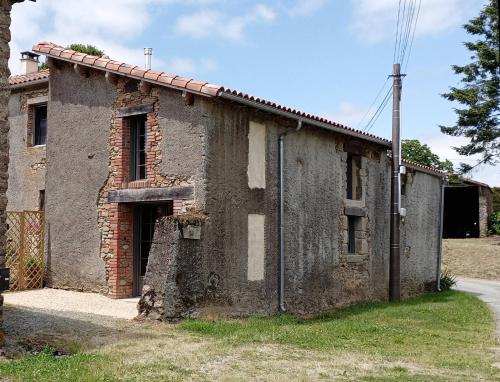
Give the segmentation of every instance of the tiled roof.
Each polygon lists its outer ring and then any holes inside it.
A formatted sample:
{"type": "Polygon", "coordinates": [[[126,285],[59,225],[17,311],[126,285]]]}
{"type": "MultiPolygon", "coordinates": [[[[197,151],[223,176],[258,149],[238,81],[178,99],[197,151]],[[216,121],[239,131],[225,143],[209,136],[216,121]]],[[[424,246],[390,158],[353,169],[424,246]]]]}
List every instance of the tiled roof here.
{"type": "Polygon", "coordinates": [[[20,75],[16,75],[9,77],[9,85],[20,85],[22,84],[40,80],[47,79],[49,78],[49,71],[50,70],[46,69],[33,73],[20,75]]]}
{"type": "Polygon", "coordinates": [[[402,164],[408,165],[412,167],[428,171],[444,176],[448,174],[448,172],[443,170],[421,164],[410,160],[404,159],[402,159],[402,164]]]}
{"type": "Polygon", "coordinates": [[[345,130],[347,134],[355,135],[363,139],[369,139],[385,146],[390,146],[390,141],[386,139],[354,129],[333,121],[297,110],[269,101],[240,92],[206,82],[189,78],[185,78],[169,73],[156,71],[147,69],[102,57],[102,58],[85,54],[68,49],[49,42],[41,42],[33,46],[33,51],[47,56],[109,72],[153,83],[210,97],[218,97],[226,95],[230,95],[237,100],[243,100],[251,101],[256,103],[278,111],[283,111],[294,115],[300,118],[306,118],[335,129],[345,130]]]}

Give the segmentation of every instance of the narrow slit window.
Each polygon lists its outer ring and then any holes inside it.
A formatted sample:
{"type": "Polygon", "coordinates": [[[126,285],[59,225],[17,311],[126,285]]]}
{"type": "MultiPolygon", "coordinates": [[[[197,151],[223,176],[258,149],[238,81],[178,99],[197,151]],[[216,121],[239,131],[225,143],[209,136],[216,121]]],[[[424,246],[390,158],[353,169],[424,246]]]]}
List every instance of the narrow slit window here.
{"type": "Polygon", "coordinates": [[[39,209],[40,211],[44,211],[45,209],[45,190],[39,190],[39,209]]]}
{"type": "Polygon", "coordinates": [[[146,179],[146,142],[147,138],[146,129],[146,116],[139,116],[137,117],[131,117],[128,122],[130,129],[130,179],[133,181],[146,179]]]}
{"type": "Polygon", "coordinates": [[[362,195],[361,182],[360,176],[361,160],[361,156],[349,153],[348,153],[347,157],[346,186],[346,198],[352,200],[360,200],[362,195]]]}
{"type": "Polygon", "coordinates": [[[40,145],[46,145],[47,125],[47,105],[36,105],[33,110],[34,124],[34,134],[33,143],[35,146],[40,145]]]}
{"type": "Polygon", "coordinates": [[[348,254],[352,254],[351,255],[356,253],[356,237],[355,233],[356,227],[356,217],[352,216],[348,216],[348,254]]]}

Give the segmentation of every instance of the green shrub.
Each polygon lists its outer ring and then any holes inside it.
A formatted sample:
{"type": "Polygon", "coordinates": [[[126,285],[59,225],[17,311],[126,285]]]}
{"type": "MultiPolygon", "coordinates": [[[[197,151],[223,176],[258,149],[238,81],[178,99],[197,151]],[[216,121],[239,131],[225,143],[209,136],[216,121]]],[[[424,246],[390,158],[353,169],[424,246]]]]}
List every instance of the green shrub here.
{"type": "Polygon", "coordinates": [[[82,53],[92,55],[92,56],[103,57],[105,53],[104,51],[92,45],[88,44],[72,44],[68,46],[69,49],[82,53]]]}
{"type": "Polygon", "coordinates": [[[489,229],[492,234],[500,234],[500,211],[496,211],[498,212],[494,212],[490,217],[489,225],[489,229]]]}
{"type": "Polygon", "coordinates": [[[440,290],[443,291],[449,291],[455,284],[456,286],[456,278],[449,271],[445,270],[441,272],[440,281],[440,290]]]}

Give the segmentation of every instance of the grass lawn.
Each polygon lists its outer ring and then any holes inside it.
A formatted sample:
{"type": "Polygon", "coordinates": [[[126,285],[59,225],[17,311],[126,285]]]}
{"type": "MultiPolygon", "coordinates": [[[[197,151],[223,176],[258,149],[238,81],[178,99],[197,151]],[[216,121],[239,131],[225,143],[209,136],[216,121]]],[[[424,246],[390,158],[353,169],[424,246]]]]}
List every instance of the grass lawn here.
{"type": "Polygon", "coordinates": [[[0,364],[0,376],[15,381],[112,381],[251,380],[333,380],[392,381],[457,381],[498,380],[499,376],[491,365],[495,361],[490,349],[495,346],[493,317],[485,304],[476,298],[459,292],[445,292],[430,294],[396,304],[376,303],[358,305],[310,320],[302,320],[289,316],[208,322],[199,320],[186,321],[177,326],[159,325],[148,327],[142,340],[125,341],[88,352],[57,359],[47,352],[0,364]]]}

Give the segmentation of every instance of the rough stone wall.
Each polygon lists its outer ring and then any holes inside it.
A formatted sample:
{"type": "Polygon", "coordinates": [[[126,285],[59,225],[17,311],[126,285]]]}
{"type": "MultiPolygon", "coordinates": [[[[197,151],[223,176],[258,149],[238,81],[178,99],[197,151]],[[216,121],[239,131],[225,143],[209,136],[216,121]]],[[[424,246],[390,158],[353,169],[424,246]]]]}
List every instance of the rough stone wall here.
{"type": "Polygon", "coordinates": [[[8,201],[7,210],[11,211],[34,210],[39,210],[39,200],[40,190],[45,190],[46,151],[45,146],[33,146],[31,133],[33,117],[32,115],[33,107],[28,104],[28,100],[42,96],[48,96],[48,90],[47,86],[41,89],[26,89],[12,93],[9,102],[9,121],[10,125],[9,138],[9,185],[7,193],[8,201]]]}
{"type": "MultiPolygon", "coordinates": [[[[195,299],[194,304],[174,312],[179,317],[196,315],[209,316],[226,315],[271,314],[277,312],[279,259],[277,210],[278,206],[278,136],[288,128],[294,128],[294,123],[233,105],[204,101],[210,117],[207,121],[206,150],[206,189],[205,210],[207,217],[195,257],[196,270],[175,263],[179,273],[196,272],[195,280],[191,284],[197,286],[197,295],[182,294],[180,299],[195,299]],[[247,176],[249,120],[266,125],[267,142],[266,153],[266,187],[262,189],[249,189],[247,176]],[[264,276],[262,280],[248,280],[248,214],[265,215],[265,243],[264,276]]],[[[286,279],[286,300],[289,311],[300,314],[310,314],[359,301],[386,298],[388,281],[387,266],[389,232],[387,222],[389,211],[387,157],[374,146],[366,145],[361,178],[364,190],[362,205],[365,215],[361,220],[358,235],[359,256],[347,256],[345,241],[345,207],[350,203],[345,200],[346,163],[343,147],[345,137],[314,129],[308,129],[285,137],[286,279]]],[[[156,285],[147,290],[149,305],[157,307],[165,292],[156,285]]],[[[161,263],[159,272],[167,275],[169,261],[151,262],[148,274],[161,263]]],[[[169,236],[154,243],[160,247],[162,243],[178,243],[169,236]]],[[[166,312],[155,310],[153,314],[167,317],[166,312]]]]}
{"type": "Polygon", "coordinates": [[[408,296],[421,293],[426,290],[432,290],[435,286],[437,267],[437,255],[440,242],[439,237],[440,201],[441,195],[440,186],[442,181],[439,177],[416,171],[408,170],[406,186],[406,195],[402,195],[402,207],[406,207],[407,215],[401,226],[401,288],[402,296],[408,296]]]}
{"type": "Polygon", "coordinates": [[[104,80],[102,73],[92,72],[88,78],[76,74],[72,67],[64,65],[56,66],[50,61],[51,76],[50,83],[50,97],[48,106],[47,157],[46,197],[47,259],[49,273],[48,284],[53,287],[102,292],[107,291],[104,263],[100,256],[100,232],[98,226],[98,211],[97,207],[99,192],[108,177],[109,154],[108,147],[112,104],[116,97],[116,88],[104,80]]]}
{"type": "Polygon", "coordinates": [[[108,203],[109,192],[120,189],[183,186],[195,186],[195,200],[173,200],[175,215],[204,204],[204,125],[203,102],[195,101],[194,105],[187,104],[180,91],[141,85],[136,81],[120,77],[106,81],[104,73],[90,70],[86,76],[75,73],[72,67],[61,62],[51,61],[51,97],[49,105],[49,124],[58,126],[49,129],[48,139],[47,198],[47,218],[49,234],[49,265],[51,272],[51,286],[102,292],[117,298],[131,296],[133,284],[133,204],[108,203]],[[118,109],[145,104],[154,106],[152,112],[147,114],[147,180],[129,181],[129,138],[128,123],[118,113],[118,109]],[[70,157],[75,152],[78,159],[70,157]]]}
{"type": "Polygon", "coordinates": [[[139,305],[139,316],[146,318],[173,321],[183,318],[194,318],[198,316],[198,306],[212,290],[216,286],[217,280],[214,275],[211,284],[205,286],[202,279],[202,240],[183,239],[181,226],[176,216],[162,218],[156,225],[154,239],[150,252],[147,270],[144,282],[145,286],[139,305]]]}
{"type": "MultiPolygon", "coordinates": [[[[8,80],[10,73],[8,66],[8,62],[10,54],[9,48],[10,34],[10,12],[12,4],[11,0],[0,0],[0,266],[2,269],[5,265],[5,235],[6,229],[5,222],[6,216],[7,198],[6,194],[8,179],[8,132],[9,128],[8,119],[8,112],[9,92],[8,80]]],[[[1,329],[1,324],[3,317],[3,296],[0,295],[0,346],[3,346],[4,339],[3,331],[1,329]]]]}
{"type": "Polygon", "coordinates": [[[479,190],[479,233],[480,237],[486,237],[488,234],[488,228],[489,216],[490,214],[488,210],[488,201],[486,193],[488,191],[484,187],[480,187],[479,190]]]}
{"type": "MultiPolygon", "coordinates": [[[[114,298],[127,297],[133,295],[133,206],[108,203],[109,192],[117,189],[138,188],[165,188],[175,186],[197,186],[197,195],[202,196],[202,155],[203,127],[192,120],[197,114],[193,113],[188,106],[182,104],[182,98],[179,92],[147,86],[141,89],[135,81],[131,82],[125,78],[120,78],[116,83],[117,96],[113,103],[110,134],[108,148],[110,153],[109,174],[99,194],[98,207],[98,223],[101,234],[101,256],[106,264],[106,276],[109,294],[114,298]],[[119,109],[138,105],[153,105],[153,112],[147,114],[146,130],[147,138],[146,170],[147,180],[129,181],[129,167],[130,133],[126,120],[116,114],[119,109]]],[[[174,205],[174,214],[185,212],[188,207],[195,207],[195,200],[175,200],[174,205]]]]}

